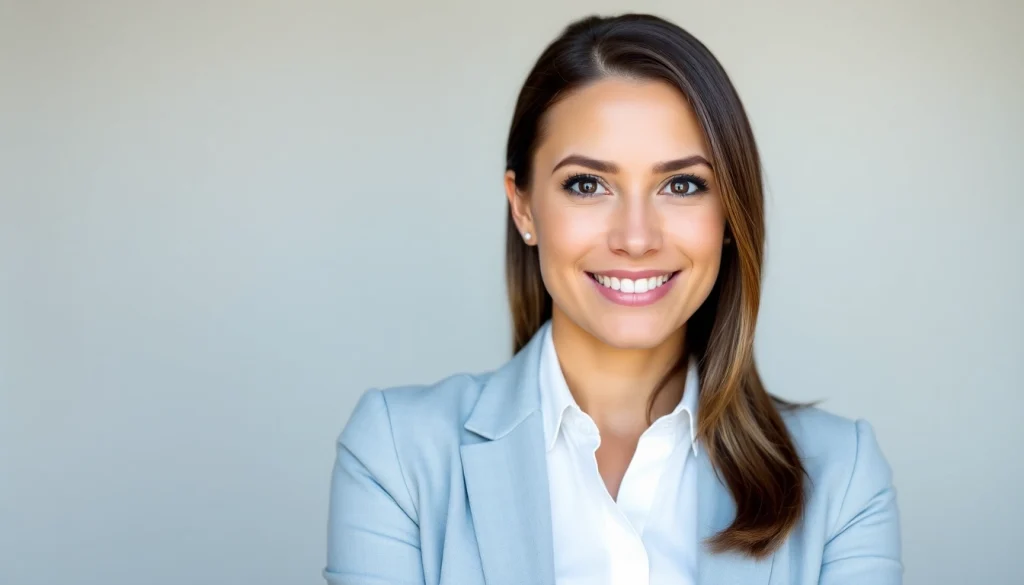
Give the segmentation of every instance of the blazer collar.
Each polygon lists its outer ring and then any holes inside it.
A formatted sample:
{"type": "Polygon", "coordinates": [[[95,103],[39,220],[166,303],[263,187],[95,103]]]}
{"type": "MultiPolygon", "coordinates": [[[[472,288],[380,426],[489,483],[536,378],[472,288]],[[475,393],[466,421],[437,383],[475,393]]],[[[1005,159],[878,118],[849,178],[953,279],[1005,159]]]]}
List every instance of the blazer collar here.
{"type": "Polygon", "coordinates": [[[539,403],[538,382],[542,330],[507,364],[489,377],[464,428],[484,439],[464,443],[461,447],[463,473],[485,581],[490,585],[555,585],[550,497],[539,403]]]}
{"type": "Polygon", "coordinates": [[[539,366],[544,336],[551,323],[547,321],[523,348],[506,364],[489,376],[481,392],[477,402],[464,427],[468,430],[486,439],[495,440],[504,437],[521,423],[532,413],[540,409],[539,379],[539,366]]]}

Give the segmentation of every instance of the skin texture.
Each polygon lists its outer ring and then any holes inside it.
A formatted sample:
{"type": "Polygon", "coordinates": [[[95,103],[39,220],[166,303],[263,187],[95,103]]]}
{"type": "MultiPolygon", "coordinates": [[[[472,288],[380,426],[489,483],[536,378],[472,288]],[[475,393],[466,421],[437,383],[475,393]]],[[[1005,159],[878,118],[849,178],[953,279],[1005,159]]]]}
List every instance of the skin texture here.
{"type": "MultiPolygon", "coordinates": [[[[552,333],[560,364],[575,400],[597,425],[602,439],[597,454],[598,467],[613,499],[647,423],[647,408],[651,390],[682,354],[686,322],[710,294],[719,272],[726,222],[718,191],[705,136],[690,105],[677,89],[663,82],[609,77],[582,87],[555,104],[545,115],[528,190],[517,190],[513,172],[506,173],[505,188],[518,229],[533,236],[526,242],[538,246],[543,281],[553,300],[552,333]],[[617,270],[651,270],[676,274],[666,296],[647,306],[623,306],[605,298],[591,274],[617,270]],[[670,168],[657,168],[661,163],[689,159],[670,168]],[[568,158],[573,156],[602,161],[604,165],[568,158]]],[[[682,396],[681,376],[660,393],[654,407],[654,419],[671,411],[682,396]]]]}

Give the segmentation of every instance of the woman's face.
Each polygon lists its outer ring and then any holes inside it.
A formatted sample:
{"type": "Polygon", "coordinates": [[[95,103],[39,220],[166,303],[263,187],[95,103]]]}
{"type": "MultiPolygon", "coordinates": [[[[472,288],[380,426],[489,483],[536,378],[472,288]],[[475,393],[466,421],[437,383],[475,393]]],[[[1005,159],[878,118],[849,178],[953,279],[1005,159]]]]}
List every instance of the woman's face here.
{"type": "Polygon", "coordinates": [[[680,331],[710,293],[719,271],[726,222],[704,135],[691,108],[679,91],[666,83],[610,77],[585,86],[557,103],[546,114],[527,192],[517,192],[511,171],[506,176],[506,188],[518,228],[533,235],[527,243],[538,246],[543,281],[553,300],[556,321],[564,317],[599,340],[614,347],[636,349],[655,348],[680,331]]]}

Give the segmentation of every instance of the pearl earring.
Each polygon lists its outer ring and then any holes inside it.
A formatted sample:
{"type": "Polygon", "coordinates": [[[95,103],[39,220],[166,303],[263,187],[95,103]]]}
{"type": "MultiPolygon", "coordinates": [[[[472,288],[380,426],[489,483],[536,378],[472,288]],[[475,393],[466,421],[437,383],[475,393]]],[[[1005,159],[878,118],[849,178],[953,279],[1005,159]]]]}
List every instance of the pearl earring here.
{"type": "Polygon", "coordinates": [[[523,235],[524,240],[527,241],[527,242],[531,240],[532,236],[533,235],[529,232],[524,232],[523,235]]]}

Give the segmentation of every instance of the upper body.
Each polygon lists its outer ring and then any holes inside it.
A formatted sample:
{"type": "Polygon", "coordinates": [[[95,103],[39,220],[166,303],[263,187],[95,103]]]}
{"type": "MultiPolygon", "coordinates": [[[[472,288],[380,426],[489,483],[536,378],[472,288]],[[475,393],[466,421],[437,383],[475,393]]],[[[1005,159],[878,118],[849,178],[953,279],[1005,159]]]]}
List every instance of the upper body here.
{"type": "Polygon", "coordinates": [[[868,423],[848,421],[812,408],[788,406],[767,393],[753,358],[764,254],[764,194],[758,150],[742,104],[723,68],[705,46],[681,28],[655,16],[625,15],[613,18],[587,18],[572,24],[542,53],[523,85],[515,108],[506,151],[506,273],[513,326],[513,360],[490,374],[454,376],[433,385],[370,391],[363,395],[340,437],[331,489],[327,578],[332,585],[434,584],[545,585],[753,584],[898,585],[901,581],[899,521],[890,472],[868,423]]]}
{"type": "MultiPolygon", "coordinates": [[[[370,391],[363,395],[339,440],[331,494],[327,580],[333,585],[434,584],[557,585],[554,535],[539,372],[544,346],[541,333],[511,361],[496,372],[480,375],[457,375],[433,385],[370,391]]],[[[790,585],[889,585],[901,583],[900,546],[897,509],[890,471],[867,422],[846,420],[815,408],[798,408],[784,415],[808,474],[805,515],[780,548],[764,559],[711,552],[705,541],[730,523],[735,505],[699,447],[687,463],[695,470],[697,513],[693,537],[697,584],[790,585]]]]}

